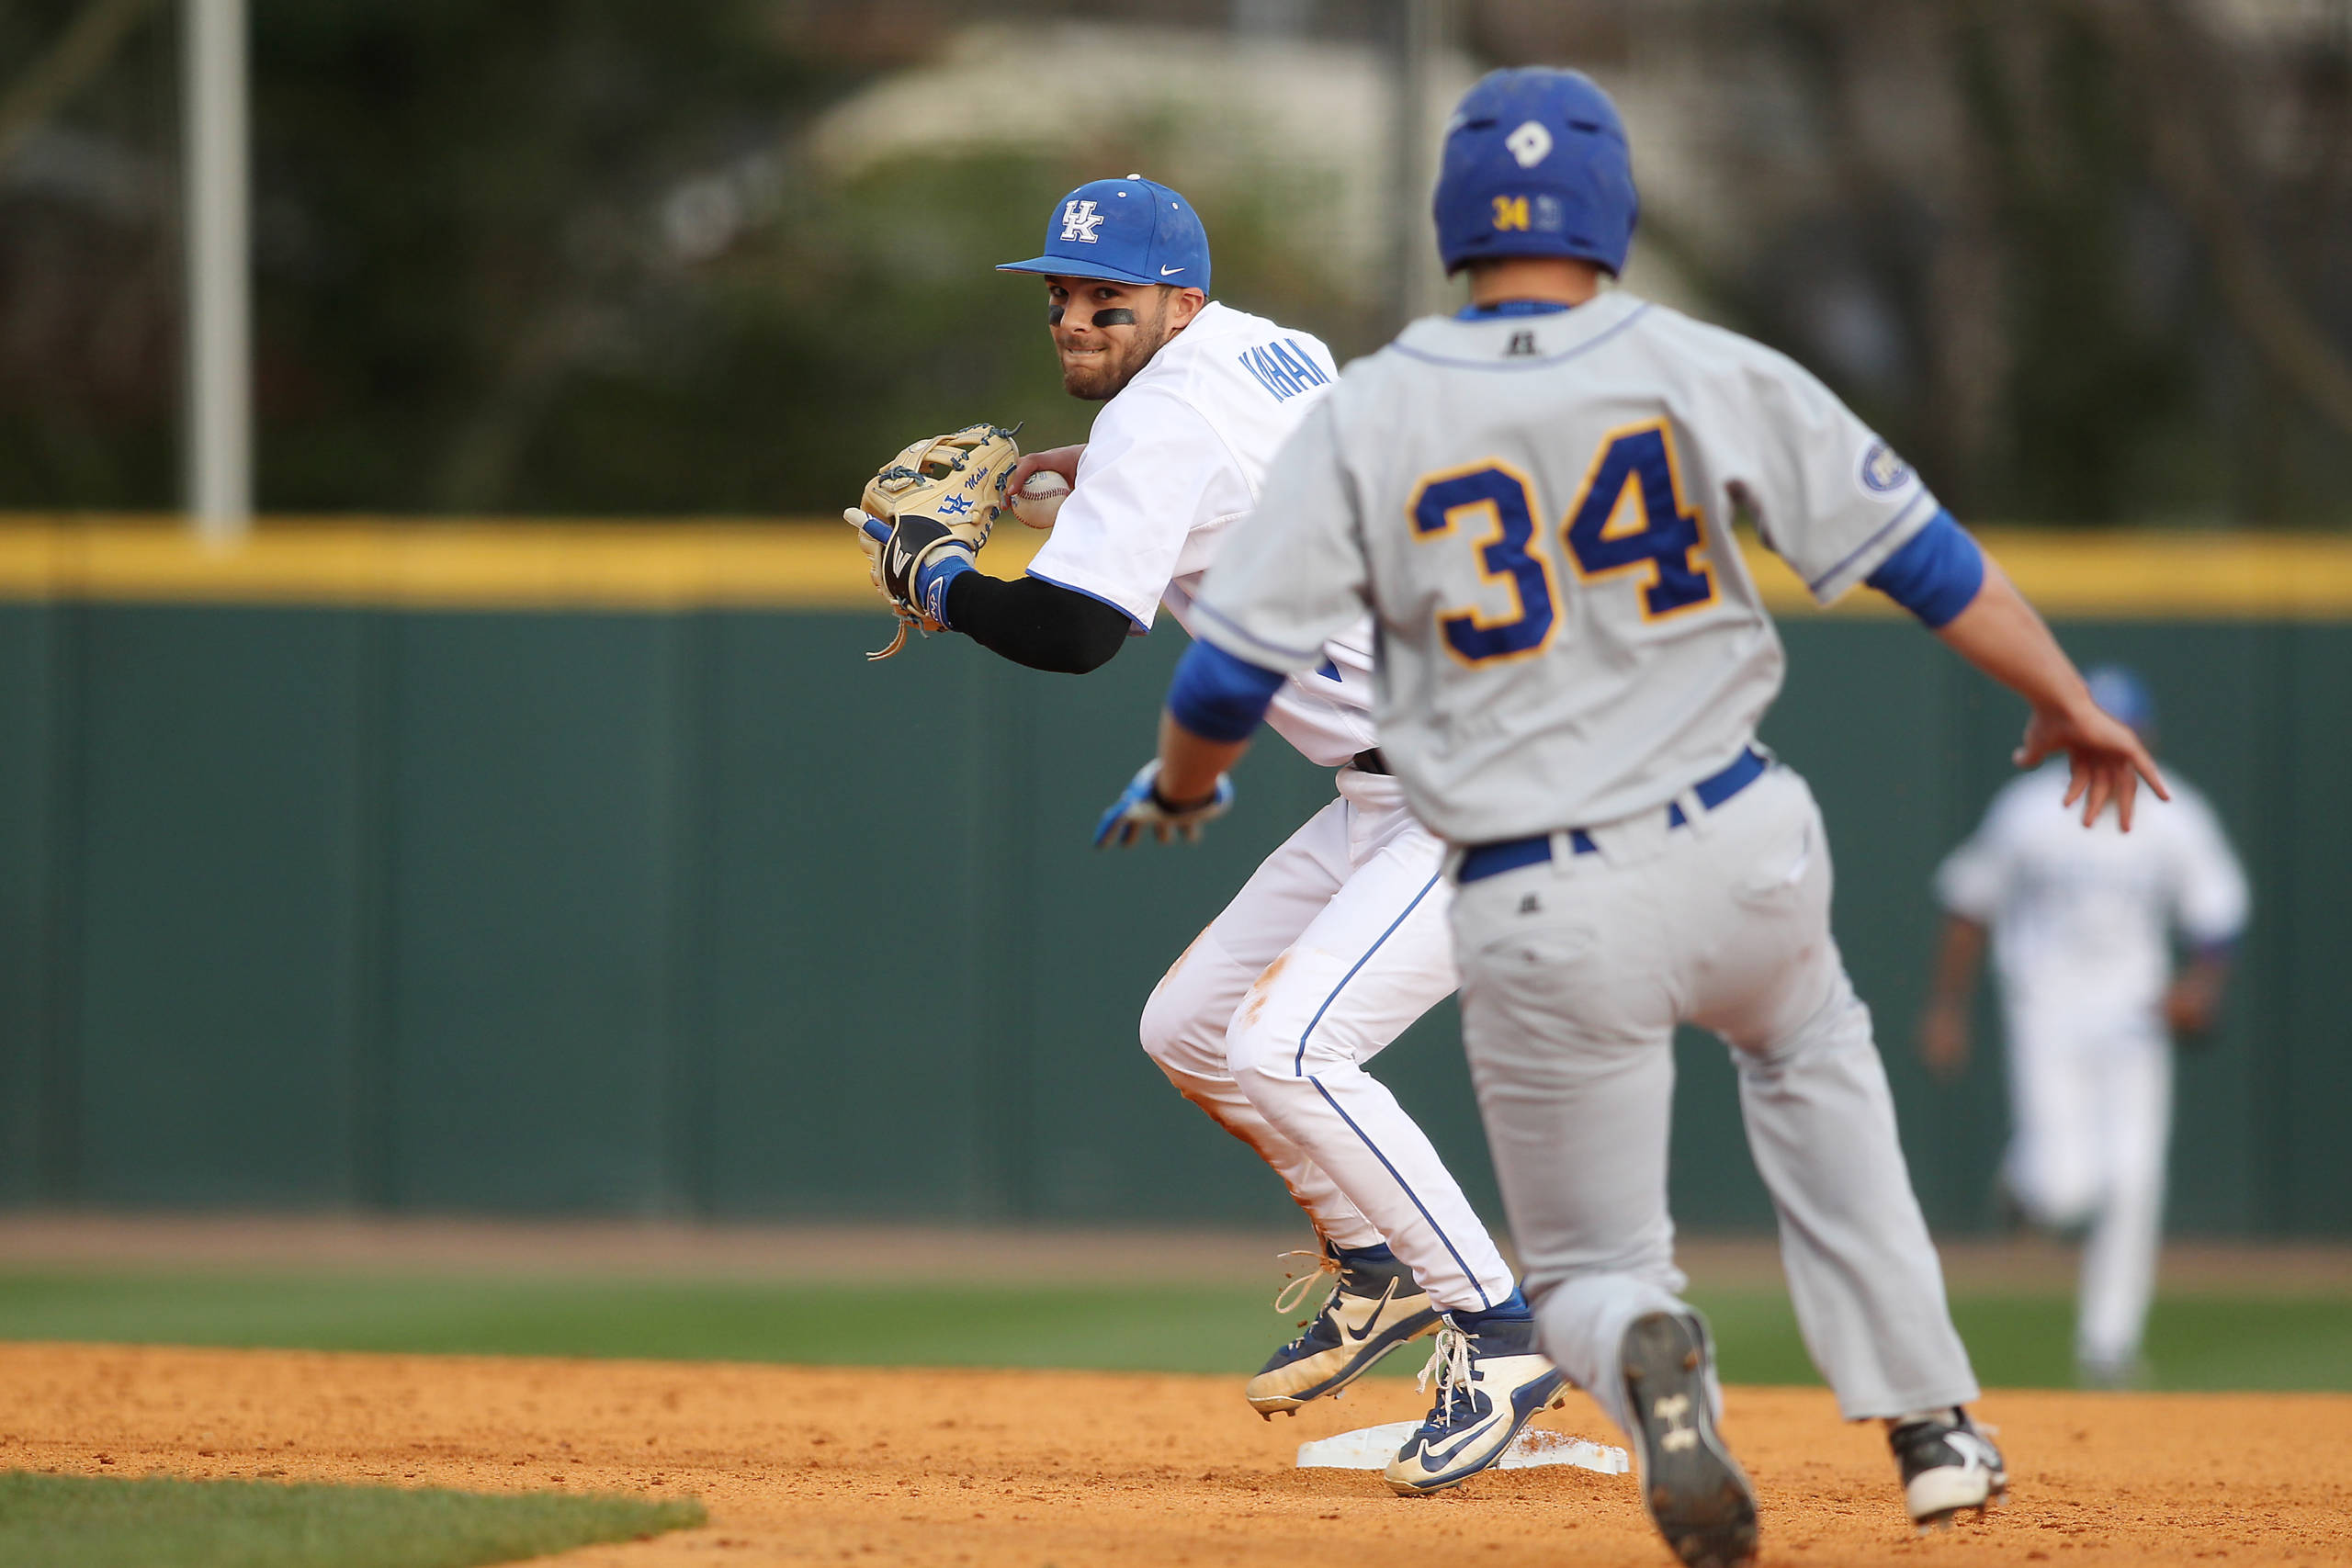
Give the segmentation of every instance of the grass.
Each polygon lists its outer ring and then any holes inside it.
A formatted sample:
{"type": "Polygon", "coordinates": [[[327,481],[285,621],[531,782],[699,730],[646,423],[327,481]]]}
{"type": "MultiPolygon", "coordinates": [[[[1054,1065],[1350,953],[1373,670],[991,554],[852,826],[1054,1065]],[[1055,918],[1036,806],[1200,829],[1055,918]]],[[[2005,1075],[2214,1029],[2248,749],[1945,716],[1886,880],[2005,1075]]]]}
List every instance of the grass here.
{"type": "MultiPolygon", "coordinates": [[[[2154,1388],[2174,1390],[2352,1391],[2352,1302],[2328,1297],[2270,1296],[2240,1298],[2198,1296],[2160,1299],[2152,1314],[2145,1348],[2154,1388]]],[[[2072,1387],[2074,1301],[2054,1295],[1957,1295],[1951,1308],[1982,1383],[1994,1387],[2072,1387]]],[[[1817,1383],[1785,1295],[1777,1292],[1698,1293],[1695,1298],[1711,1316],[1727,1381],[1766,1383],[1817,1383]]]]}
{"type": "Polygon", "coordinates": [[[540,1494],[489,1495],[450,1491],[216,1481],[92,1478],[0,1472],[0,1562],[40,1568],[457,1568],[512,1562],[597,1543],[638,1539],[705,1522],[698,1504],[540,1494]]]}
{"type": "MultiPolygon", "coordinates": [[[[39,1339],[446,1353],[514,1354],[883,1365],[950,1365],[1233,1372],[1252,1371],[1290,1326],[1255,1289],[910,1287],[187,1272],[0,1272],[0,1340],[39,1339]]],[[[2147,1347],[2158,1388],[2352,1390],[2352,1302],[2313,1296],[2183,1296],[2157,1302],[2147,1347]]],[[[1953,1307],[1983,1382],[1994,1386],[2066,1386],[2071,1381],[2072,1300],[2052,1295],[1962,1295],[1953,1307]]],[[[1714,1323],[1726,1377],[1738,1382],[1816,1382],[1785,1295],[1777,1290],[1716,1291],[1694,1293],[1714,1323]]],[[[1384,1365],[1400,1375],[1417,1369],[1420,1356],[1408,1350],[1384,1365]]]]}

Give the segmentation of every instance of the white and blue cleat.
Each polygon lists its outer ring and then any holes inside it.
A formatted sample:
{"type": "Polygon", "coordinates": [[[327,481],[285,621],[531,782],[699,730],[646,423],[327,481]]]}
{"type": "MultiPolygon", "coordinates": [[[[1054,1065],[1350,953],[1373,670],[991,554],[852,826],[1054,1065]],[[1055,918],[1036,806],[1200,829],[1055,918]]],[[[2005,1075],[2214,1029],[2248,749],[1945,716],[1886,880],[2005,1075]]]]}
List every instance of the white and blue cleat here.
{"type": "Polygon", "coordinates": [[[1438,1394],[1430,1414],[1385,1470],[1386,1482],[1401,1495],[1425,1495],[1455,1485],[1494,1464],[1536,1413],[1564,1402],[1568,1385],[1564,1375],[1539,1349],[1532,1319],[1510,1319],[1487,1324],[1473,1333],[1449,1325],[1439,1335],[1436,1350],[1420,1381],[1425,1389],[1434,1374],[1438,1394]]]}
{"type": "Polygon", "coordinates": [[[1405,1264],[1391,1258],[1376,1261],[1328,1252],[1315,1254],[1319,1271],[1296,1278],[1275,1300],[1286,1311],[1323,1272],[1338,1276],[1332,1292],[1301,1335],[1275,1351],[1244,1391],[1250,1406],[1269,1420],[1276,1411],[1293,1411],[1317,1398],[1338,1393],[1396,1348],[1436,1330],[1441,1319],[1405,1264]]]}

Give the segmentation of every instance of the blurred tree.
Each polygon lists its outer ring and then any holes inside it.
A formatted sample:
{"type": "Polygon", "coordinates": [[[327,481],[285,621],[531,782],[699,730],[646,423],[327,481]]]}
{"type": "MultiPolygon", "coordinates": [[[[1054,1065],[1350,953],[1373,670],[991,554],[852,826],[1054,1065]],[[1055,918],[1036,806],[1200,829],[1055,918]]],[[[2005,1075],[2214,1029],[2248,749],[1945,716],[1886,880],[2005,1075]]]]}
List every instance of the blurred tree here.
{"type": "MultiPolygon", "coordinates": [[[[933,49],[953,8],[720,0],[685,9],[648,0],[530,0],[492,7],[451,0],[362,0],[330,7],[254,0],[254,51],[261,504],[277,512],[619,513],[830,512],[910,434],[984,417],[1030,420],[1032,439],[1076,438],[1088,412],[1059,394],[1035,283],[993,274],[992,263],[1035,252],[1050,202],[1072,183],[1149,158],[1149,131],[1109,136],[1080,156],[947,156],[892,163],[842,185],[801,163],[797,132],[874,74],[933,49]]],[[[176,310],[171,82],[154,72],[111,85],[146,116],[116,137],[153,177],[153,204],[103,224],[82,204],[0,187],[0,273],[24,326],[0,348],[0,506],[172,504],[176,310]],[[63,398],[96,331],[74,323],[144,299],[136,399],[63,398]],[[105,243],[132,249],[147,270],[134,289],[128,262],[91,266],[105,243]],[[17,220],[35,209],[58,237],[37,246],[17,220]]],[[[1267,309],[1357,352],[1374,344],[1374,321],[1296,265],[1271,205],[1244,191],[1205,202],[1229,298],[1267,309]]],[[[58,31],[70,9],[60,3],[42,27],[0,31],[11,47],[58,31]]],[[[85,136],[113,110],[92,102],[72,133],[85,136]]],[[[169,67],[172,29],[156,28],[161,63],[169,67]]]]}
{"type": "Polygon", "coordinates": [[[86,0],[67,28],[15,78],[0,82],[0,162],[5,162],[22,141],[88,84],[109,62],[136,23],[152,8],[156,0],[86,0]]]}
{"type": "Polygon", "coordinates": [[[0,8],[0,505],[155,505],[172,491],[176,367],[176,265],[171,172],[173,28],[141,21],[138,0],[19,0],[0,8]]]}
{"type": "MultiPolygon", "coordinates": [[[[1070,439],[1089,412],[1061,396],[1039,330],[1036,288],[988,269],[1035,247],[1046,205],[1078,178],[1152,164],[1172,142],[1143,124],[1069,152],[913,154],[845,178],[806,163],[804,130],[876,75],[928,58],[974,16],[1244,28],[1250,38],[1373,39],[1382,7],[1228,0],[1013,0],[981,9],[936,0],[522,0],[491,7],[458,0],[253,0],[262,504],[275,511],[821,513],[914,432],[985,417],[1029,420],[1031,440],[1070,439]]],[[[2191,0],[1460,0],[1464,39],[1498,64],[1547,57],[1593,64],[1630,105],[1648,199],[1644,241],[1713,315],[1797,353],[1883,427],[1968,514],[2030,519],[2344,521],[2352,506],[2352,3],[2191,0]]],[[[81,91],[51,98],[0,166],[0,507],[170,506],[177,413],[176,31],[165,8],[130,27],[136,0],[19,0],[0,9],[0,112],[81,28],[81,91]]],[[[1345,356],[1375,346],[1383,323],[1306,266],[1282,164],[1197,196],[1216,237],[1223,297],[1323,333],[1345,356]]]]}
{"type": "Polygon", "coordinates": [[[684,7],[646,0],[523,0],[488,7],[458,0],[358,0],[334,7],[261,0],[254,16],[257,185],[261,191],[262,503],[272,510],[608,511],[754,504],[743,479],[710,464],[712,434],[753,412],[777,422],[822,395],[789,376],[762,375],[758,343],[713,343],[717,317],[698,284],[692,243],[663,217],[680,185],[764,152],[835,86],[763,32],[764,6],[736,0],[684,7]],[[642,381],[628,420],[580,423],[568,407],[596,378],[642,381]],[[584,467],[561,439],[567,430],[594,437],[584,467]]]}
{"type": "Polygon", "coordinates": [[[1919,460],[1949,501],[1971,514],[2051,521],[2352,521],[2352,4],[2343,0],[1465,0],[1471,40],[1497,58],[1588,60],[1636,105],[1636,168],[1649,183],[1643,244],[1659,247],[1715,315],[1788,349],[1815,367],[1919,460]]]}

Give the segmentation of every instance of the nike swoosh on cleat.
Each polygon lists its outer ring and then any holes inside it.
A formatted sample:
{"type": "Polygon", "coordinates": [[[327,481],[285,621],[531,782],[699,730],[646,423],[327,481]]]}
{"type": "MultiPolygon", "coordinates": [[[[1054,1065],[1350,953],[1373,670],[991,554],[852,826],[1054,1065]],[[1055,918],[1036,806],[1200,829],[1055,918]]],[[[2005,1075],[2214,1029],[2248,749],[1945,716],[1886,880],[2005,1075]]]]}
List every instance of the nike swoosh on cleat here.
{"type": "Polygon", "coordinates": [[[1388,1280],[1383,1294],[1376,1303],[1366,1327],[1362,1333],[1351,1331],[1342,1320],[1338,1324],[1342,1341],[1361,1344],[1379,1328],[1381,1314],[1393,1299],[1399,1281],[1393,1277],[1388,1280]]]}
{"type": "Polygon", "coordinates": [[[1472,1430],[1451,1447],[1441,1450],[1425,1443],[1422,1451],[1423,1460],[1433,1469],[1442,1470],[1452,1463],[1469,1446],[1486,1437],[1491,1429],[1499,1413],[1490,1412],[1488,1416],[1479,1421],[1472,1430]]]}

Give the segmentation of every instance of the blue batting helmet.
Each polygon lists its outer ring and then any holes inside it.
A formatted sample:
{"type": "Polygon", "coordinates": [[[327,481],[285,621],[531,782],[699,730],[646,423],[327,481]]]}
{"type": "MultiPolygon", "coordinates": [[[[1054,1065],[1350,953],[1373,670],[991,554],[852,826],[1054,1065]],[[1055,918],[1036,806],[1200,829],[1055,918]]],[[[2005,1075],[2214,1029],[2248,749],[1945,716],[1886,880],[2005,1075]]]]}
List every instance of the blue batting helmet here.
{"type": "Polygon", "coordinates": [[[2118,664],[2105,664],[2086,672],[2085,678],[2093,700],[2103,710],[2144,738],[2152,731],[2156,716],[2155,704],[2149,688],[2134,671],[2118,664]]]}
{"type": "Polygon", "coordinates": [[[1627,140],[1618,111],[1606,94],[1585,74],[1565,69],[1531,67],[1491,72],[1464,95],[1447,128],[1433,205],[1440,251],[1449,275],[1479,259],[1519,255],[1560,256],[1585,259],[1621,273],[1639,211],[1627,140]]]}

